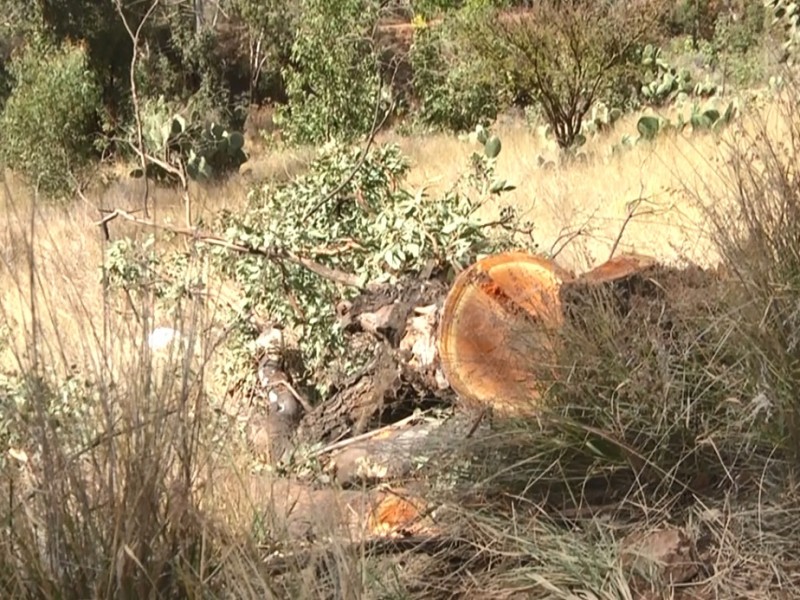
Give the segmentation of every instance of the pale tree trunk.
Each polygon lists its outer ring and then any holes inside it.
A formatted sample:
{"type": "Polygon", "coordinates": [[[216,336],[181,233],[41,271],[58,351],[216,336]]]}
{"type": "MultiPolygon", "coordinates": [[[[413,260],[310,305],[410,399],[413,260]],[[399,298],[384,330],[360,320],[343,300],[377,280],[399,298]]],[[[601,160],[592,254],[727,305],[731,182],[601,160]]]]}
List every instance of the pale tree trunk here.
{"type": "Polygon", "coordinates": [[[196,33],[200,33],[204,30],[205,26],[205,0],[193,0],[194,6],[194,10],[196,25],[196,33]]]}

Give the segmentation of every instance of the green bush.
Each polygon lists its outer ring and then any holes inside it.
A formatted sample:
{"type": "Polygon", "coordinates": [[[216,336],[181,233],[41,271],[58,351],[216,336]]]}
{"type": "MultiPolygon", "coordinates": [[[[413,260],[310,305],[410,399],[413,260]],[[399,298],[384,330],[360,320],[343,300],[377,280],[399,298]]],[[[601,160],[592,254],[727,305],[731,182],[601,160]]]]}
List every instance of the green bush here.
{"type": "Polygon", "coordinates": [[[456,131],[472,130],[476,125],[495,118],[500,107],[497,79],[483,62],[466,52],[458,34],[458,23],[453,26],[445,24],[434,27],[422,26],[416,30],[410,56],[413,73],[414,94],[419,105],[418,118],[421,123],[428,126],[456,131]]]}
{"type": "Polygon", "coordinates": [[[288,139],[301,143],[315,143],[331,139],[348,140],[370,131],[374,120],[374,107],[379,89],[376,58],[370,32],[378,16],[373,3],[362,0],[302,0],[296,38],[292,46],[291,65],[284,72],[289,107],[276,115],[285,122],[284,133],[288,139]]]}
{"type": "Polygon", "coordinates": [[[709,40],[714,36],[715,24],[720,12],[718,4],[709,0],[681,0],[675,3],[666,20],[669,31],[673,36],[682,35],[691,35],[695,44],[701,40],[709,40]]]}
{"type": "Polygon", "coordinates": [[[641,70],[640,49],[657,36],[655,25],[664,12],[661,0],[637,0],[635,8],[627,2],[588,3],[578,0],[540,0],[529,12],[501,16],[497,10],[473,11],[468,29],[470,43],[463,53],[474,61],[477,56],[489,66],[490,72],[503,74],[505,87],[514,98],[537,104],[561,149],[568,150],[580,139],[582,124],[592,105],[598,100],[606,100],[619,94],[619,81],[628,81],[641,70]]]}
{"type": "Polygon", "coordinates": [[[93,74],[88,67],[85,47],[78,45],[67,44],[55,46],[35,41],[11,61],[10,70],[15,80],[15,85],[0,117],[0,131],[3,137],[2,159],[10,167],[18,171],[48,197],[66,196],[71,187],[71,174],[84,168],[94,153],[93,136],[97,129],[98,116],[101,106],[101,92],[93,74]]]}

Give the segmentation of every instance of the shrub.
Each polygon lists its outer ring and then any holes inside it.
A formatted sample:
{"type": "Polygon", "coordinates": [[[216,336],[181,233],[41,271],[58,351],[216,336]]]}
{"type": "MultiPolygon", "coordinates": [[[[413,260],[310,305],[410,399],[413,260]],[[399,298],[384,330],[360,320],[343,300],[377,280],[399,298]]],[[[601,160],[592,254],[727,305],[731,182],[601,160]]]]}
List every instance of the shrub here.
{"type": "Polygon", "coordinates": [[[70,174],[84,168],[94,153],[93,136],[97,129],[98,116],[101,106],[101,92],[93,74],[88,67],[85,47],[69,44],[54,46],[41,42],[33,42],[20,54],[13,58],[10,69],[15,81],[15,85],[0,117],[0,129],[3,135],[2,157],[8,166],[17,170],[49,197],[65,196],[71,188],[70,174]]]}
{"type": "MultiPolygon", "coordinates": [[[[296,11],[280,0],[232,0],[231,7],[234,13],[246,27],[250,51],[249,59],[247,72],[249,92],[248,99],[251,103],[258,104],[266,98],[273,100],[283,100],[283,83],[280,72],[288,63],[294,38],[296,11]]],[[[235,41],[241,43],[241,38],[236,37],[235,41]]],[[[241,55],[241,47],[236,48],[241,55]]],[[[230,54],[236,53],[232,49],[230,54]]]]}
{"type": "Polygon", "coordinates": [[[481,55],[496,73],[504,73],[515,96],[528,96],[541,107],[544,118],[552,128],[559,147],[569,149],[580,136],[582,123],[595,100],[605,98],[618,80],[625,78],[630,71],[640,68],[639,48],[656,35],[655,24],[663,11],[663,3],[658,0],[642,0],[634,7],[627,2],[589,3],[579,0],[541,0],[529,12],[517,14],[500,14],[496,10],[476,12],[471,27],[471,57],[481,55]]]}
{"type": "Polygon", "coordinates": [[[728,14],[717,19],[714,35],[714,43],[724,50],[744,54],[752,48],[758,46],[765,31],[767,9],[763,4],[756,2],[747,2],[742,8],[738,15],[728,14]]]}
{"type": "Polygon", "coordinates": [[[700,40],[711,40],[714,34],[716,22],[720,9],[720,3],[709,0],[681,0],[675,3],[666,20],[672,35],[679,35],[686,34],[691,35],[695,47],[700,40]]]}
{"type": "Polygon", "coordinates": [[[288,139],[302,143],[315,143],[331,139],[348,140],[370,131],[374,121],[374,109],[380,85],[377,74],[377,63],[370,32],[378,16],[373,3],[362,0],[302,0],[297,31],[291,54],[291,64],[284,72],[288,102],[288,109],[280,111],[277,116],[286,122],[284,132],[288,139]]]}
{"type": "Polygon", "coordinates": [[[495,118],[500,107],[498,79],[482,61],[466,52],[465,42],[457,18],[435,27],[423,26],[416,28],[410,58],[413,74],[413,85],[415,98],[418,103],[418,119],[423,125],[455,131],[466,131],[495,118]]]}

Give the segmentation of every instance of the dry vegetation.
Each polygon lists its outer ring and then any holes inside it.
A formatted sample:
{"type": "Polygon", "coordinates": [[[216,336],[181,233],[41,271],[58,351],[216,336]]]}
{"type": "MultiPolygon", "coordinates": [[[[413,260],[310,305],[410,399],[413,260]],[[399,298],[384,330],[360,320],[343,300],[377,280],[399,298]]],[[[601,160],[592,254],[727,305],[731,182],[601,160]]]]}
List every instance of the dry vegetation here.
{"type": "MultiPolygon", "coordinates": [[[[566,337],[563,386],[549,391],[554,405],[540,420],[506,423],[479,441],[456,438],[434,454],[423,479],[425,499],[436,509],[437,541],[405,540],[426,549],[396,561],[357,543],[363,523],[351,523],[335,545],[322,544],[341,502],[343,513],[363,499],[355,490],[296,499],[314,506],[316,545],[276,567],[268,559],[291,534],[280,516],[296,498],[268,474],[252,474],[230,431],[213,428],[206,399],[225,384],[191,375],[208,367],[222,332],[214,331],[214,303],[183,306],[181,329],[197,331],[196,344],[155,370],[144,340],[150,328],[172,323],[142,301],[138,324],[123,299],[105,295],[100,280],[103,246],[97,207],[78,201],[65,207],[45,206],[7,175],[0,218],[0,308],[4,370],[37,373],[27,384],[43,397],[57,392],[46,387],[73,371],[93,380],[92,391],[73,391],[86,402],[86,413],[63,417],[106,421],[106,439],[59,439],[40,410],[23,426],[39,443],[35,453],[26,454],[23,441],[5,463],[11,505],[1,507],[0,578],[4,597],[109,597],[113,597],[340,598],[796,598],[800,592],[800,499],[794,478],[800,440],[797,395],[796,303],[800,274],[797,160],[800,156],[795,96],[790,94],[751,111],[722,136],[665,137],[618,156],[607,156],[609,138],[590,141],[588,162],[542,170],[535,159],[555,152],[524,124],[513,120],[497,127],[504,144],[500,173],[519,187],[503,198],[536,224],[535,239],[543,251],[557,251],[560,264],[580,272],[605,261],[613,249],[655,255],[663,264],[723,265],[731,277],[718,287],[693,290],[689,280],[667,316],[641,313],[621,317],[598,303],[566,337]],[[660,338],[664,318],[670,318],[670,345],[660,338]]],[[[444,190],[457,178],[472,148],[468,143],[444,134],[407,138],[387,133],[381,141],[396,140],[412,160],[411,184],[444,190]]],[[[246,182],[235,176],[221,185],[192,189],[198,216],[245,206],[246,182]]],[[[87,193],[101,208],[137,208],[140,191],[125,181],[87,193]]],[[[156,221],[169,224],[183,221],[180,198],[162,190],[155,193],[156,221]]],[[[303,164],[298,157],[251,159],[253,170],[278,176],[303,164]]],[[[112,235],[141,234],[141,229],[113,222],[112,235]]],[[[635,121],[624,119],[611,135],[635,128],[635,121]]]]}

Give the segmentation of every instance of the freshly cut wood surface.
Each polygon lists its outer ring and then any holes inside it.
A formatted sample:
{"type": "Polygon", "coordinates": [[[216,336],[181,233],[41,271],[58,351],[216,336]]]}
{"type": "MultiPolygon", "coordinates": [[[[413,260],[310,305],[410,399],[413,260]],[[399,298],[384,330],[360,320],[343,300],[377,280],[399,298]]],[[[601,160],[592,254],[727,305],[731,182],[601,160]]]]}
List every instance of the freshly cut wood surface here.
{"type": "Polygon", "coordinates": [[[652,257],[644,255],[630,253],[619,255],[596,267],[590,271],[581,275],[578,280],[582,282],[593,283],[602,283],[609,282],[624,278],[657,264],[657,260],[652,257]]]}
{"type": "MultiPolygon", "coordinates": [[[[390,487],[386,485],[372,488],[342,489],[332,486],[319,487],[313,483],[265,474],[249,481],[249,489],[241,491],[247,494],[240,497],[238,492],[229,498],[231,508],[257,509],[264,520],[264,526],[273,539],[297,544],[313,539],[326,539],[353,542],[361,542],[379,538],[393,538],[412,535],[434,535],[435,527],[429,515],[429,503],[423,500],[419,492],[402,486],[390,487]]],[[[220,475],[224,478],[239,476],[227,472],[220,475]]]]}
{"type": "Polygon", "coordinates": [[[531,368],[532,362],[547,361],[553,351],[553,333],[562,323],[559,291],[562,284],[572,280],[572,275],[550,260],[523,252],[509,252],[488,257],[473,264],[458,276],[446,299],[438,336],[439,352],[443,370],[451,386],[467,407],[491,407],[495,414],[511,416],[529,415],[535,411],[541,387],[531,368]]]}

